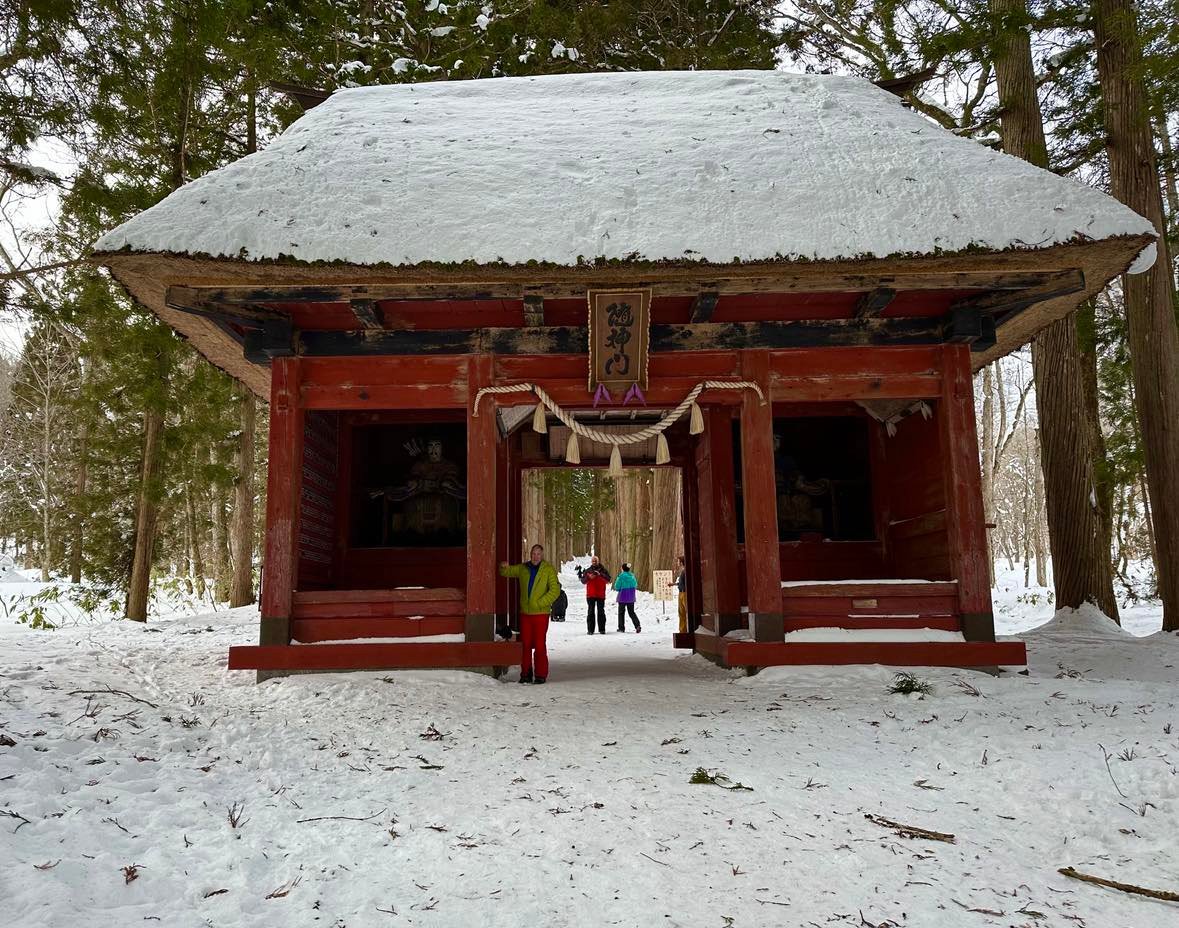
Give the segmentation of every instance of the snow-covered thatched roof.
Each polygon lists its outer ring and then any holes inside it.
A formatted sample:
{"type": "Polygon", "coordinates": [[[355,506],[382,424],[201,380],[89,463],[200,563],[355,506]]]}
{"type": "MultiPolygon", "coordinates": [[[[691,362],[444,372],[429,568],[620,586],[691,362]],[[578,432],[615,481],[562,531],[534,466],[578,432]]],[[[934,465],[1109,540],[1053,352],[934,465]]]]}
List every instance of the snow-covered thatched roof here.
{"type": "Polygon", "coordinates": [[[850,259],[984,250],[1037,249],[1070,242],[1154,233],[1146,220],[1103,193],[952,134],[903,107],[896,97],[859,78],[767,71],[584,74],[372,87],[336,92],[261,151],[188,184],[100,239],[97,251],[165,252],[260,261],[281,258],[391,266],[444,263],[576,265],[600,259],[729,263],[786,259],[850,259]]]}

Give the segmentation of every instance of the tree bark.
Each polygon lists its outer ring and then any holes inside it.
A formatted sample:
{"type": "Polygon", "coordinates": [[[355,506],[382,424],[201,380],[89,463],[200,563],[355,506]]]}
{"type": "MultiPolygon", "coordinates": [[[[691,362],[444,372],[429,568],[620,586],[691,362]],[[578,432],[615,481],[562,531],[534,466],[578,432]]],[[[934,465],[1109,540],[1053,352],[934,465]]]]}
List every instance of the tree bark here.
{"type": "MultiPolygon", "coordinates": [[[[1033,343],[1032,352],[1040,430],[1040,451],[1057,608],[1075,607],[1093,601],[1105,614],[1117,620],[1117,605],[1113,590],[1110,547],[1097,502],[1098,420],[1077,412],[1086,408],[1085,370],[1074,317],[1070,315],[1040,332],[1033,343]]],[[[988,0],[997,21],[995,55],[1004,151],[1047,169],[1048,158],[1032,58],[1025,0],[988,0]]]]}
{"type": "Polygon", "coordinates": [[[185,486],[185,499],[192,568],[196,595],[202,600],[206,593],[206,579],[205,568],[201,546],[201,536],[196,518],[196,508],[192,490],[191,478],[185,486]]]}
{"type": "Polygon", "coordinates": [[[1154,266],[1144,273],[1124,276],[1123,287],[1133,377],[1157,556],[1155,565],[1163,611],[1163,629],[1169,631],[1179,630],[1179,394],[1179,327],[1176,322],[1172,268],[1164,232],[1162,199],[1145,90],[1142,81],[1143,64],[1136,10],[1131,0],[1094,0],[1092,7],[1112,194],[1151,222],[1160,235],[1154,266]]]}
{"type": "Polygon", "coordinates": [[[213,485],[210,489],[210,516],[212,532],[212,567],[214,598],[214,602],[224,602],[228,600],[229,582],[229,561],[226,507],[222,488],[213,485]]]}
{"type": "Polygon", "coordinates": [[[164,416],[161,410],[149,408],[144,415],[144,436],[140,483],[134,532],[132,563],[126,605],[126,616],[129,620],[146,622],[154,544],[158,511],[156,496],[164,416]]]}
{"type": "Polygon", "coordinates": [[[254,525],[254,483],[256,406],[253,395],[247,390],[243,390],[240,407],[241,428],[237,456],[237,477],[234,489],[234,504],[230,545],[233,557],[229,602],[231,607],[245,606],[255,602],[253,579],[254,525]]]}
{"type": "Polygon", "coordinates": [[[71,530],[71,543],[69,564],[71,583],[77,584],[81,582],[83,555],[84,525],[82,501],[87,489],[88,471],[88,424],[84,422],[80,428],[77,465],[74,490],[75,508],[71,530]]]}
{"type": "Polygon", "coordinates": [[[651,551],[651,568],[655,570],[674,570],[678,548],[682,548],[682,540],[677,547],[677,523],[679,470],[667,467],[653,468],[651,505],[653,528],[651,551]]]}

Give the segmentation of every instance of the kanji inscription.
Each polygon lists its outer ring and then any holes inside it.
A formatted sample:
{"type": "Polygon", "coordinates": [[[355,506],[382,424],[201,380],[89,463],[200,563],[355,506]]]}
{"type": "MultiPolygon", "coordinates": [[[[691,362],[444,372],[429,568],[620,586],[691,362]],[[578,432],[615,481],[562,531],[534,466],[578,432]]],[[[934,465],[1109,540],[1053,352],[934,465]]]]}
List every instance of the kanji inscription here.
{"type": "Polygon", "coordinates": [[[647,386],[650,314],[650,290],[618,291],[592,291],[588,292],[589,312],[589,390],[594,391],[603,386],[613,393],[635,385],[645,390],[647,386]]]}

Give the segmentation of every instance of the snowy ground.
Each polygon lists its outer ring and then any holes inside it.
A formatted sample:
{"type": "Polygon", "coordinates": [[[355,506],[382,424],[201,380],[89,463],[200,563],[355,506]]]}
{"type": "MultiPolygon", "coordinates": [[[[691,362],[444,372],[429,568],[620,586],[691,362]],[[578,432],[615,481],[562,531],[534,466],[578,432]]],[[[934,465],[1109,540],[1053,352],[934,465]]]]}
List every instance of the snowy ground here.
{"type": "MultiPolygon", "coordinates": [[[[254,640],[256,616],[252,609],[172,618],[141,626],[112,621],[48,631],[0,625],[0,744],[0,801],[0,883],[6,923],[16,926],[296,926],[498,925],[747,926],[1174,926],[1179,907],[1069,880],[1055,872],[1063,866],[1160,889],[1179,890],[1179,710],[1179,638],[1130,636],[1082,614],[1030,634],[1031,676],[996,678],[954,670],[920,672],[936,689],[926,698],[887,695],[885,668],[777,668],[748,679],[668,647],[674,619],[649,600],[639,603],[644,632],[617,634],[611,603],[607,637],[587,637],[578,592],[567,623],[551,627],[551,682],[541,689],[455,672],[299,676],[254,685],[251,674],[224,670],[228,645],[254,640]],[[869,814],[956,836],[956,844],[905,837],[864,817],[869,814]],[[751,790],[688,782],[700,766],[751,790]]],[[[1019,626],[999,594],[1004,624],[1019,626]]]]}

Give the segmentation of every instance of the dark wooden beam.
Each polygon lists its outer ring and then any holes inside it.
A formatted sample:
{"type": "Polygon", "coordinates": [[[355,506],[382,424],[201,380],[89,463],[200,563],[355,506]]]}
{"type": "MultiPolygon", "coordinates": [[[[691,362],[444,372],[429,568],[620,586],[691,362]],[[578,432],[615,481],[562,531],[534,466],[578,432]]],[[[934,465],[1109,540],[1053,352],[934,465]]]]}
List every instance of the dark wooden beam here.
{"type": "Polygon", "coordinates": [[[972,343],[982,336],[981,312],[977,309],[970,307],[956,306],[947,314],[943,326],[943,337],[946,342],[959,343],[972,343]]]}
{"type": "Polygon", "coordinates": [[[286,314],[268,307],[255,305],[255,301],[238,301],[228,304],[207,298],[208,291],[184,286],[171,286],[166,289],[165,304],[170,309],[215,320],[235,322],[245,326],[257,326],[278,321],[289,321],[290,317],[286,314]]]}
{"type": "Polygon", "coordinates": [[[350,301],[350,309],[363,329],[370,330],[379,330],[384,328],[376,302],[371,299],[354,299],[350,301]]]}
{"type": "Polygon", "coordinates": [[[710,322],[719,298],[719,293],[715,291],[704,291],[695,296],[691,309],[690,322],[695,324],[710,322]]]}
{"type": "Polygon", "coordinates": [[[523,296],[524,310],[524,326],[529,327],[539,327],[545,325],[544,296],[539,294],[527,293],[523,296]]]}
{"type": "MultiPolygon", "coordinates": [[[[868,292],[880,289],[905,290],[1025,290],[1076,278],[1080,271],[1050,272],[1018,271],[992,272],[925,272],[874,274],[830,273],[798,273],[781,275],[699,279],[688,277],[637,277],[627,281],[627,287],[651,287],[655,296],[696,296],[705,291],[719,293],[769,293],[868,292]]],[[[598,282],[584,274],[576,278],[550,281],[463,283],[412,283],[357,285],[310,285],[271,287],[174,287],[168,289],[196,294],[207,304],[258,304],[292,302],[315,303],[349,303],[354,299],[391,300],[474,300],[523,299],[525,294],[553,298],[583,298],[588,288],[598,282]]],[[[602,279],[612,286],[621,285],[620,281],[602,279]]]]}
{"type": "Polygon", "coordinates": [[[291,356],[295,354],[292,329],[289,323],[275,323],[247,331],[243,343],[244,357],[252,363],[266,365],[274,358],[291,356]]]}
{"type": "Polygon", "coordinates": [[[983,314],[980,318],[980,335],[970,343],[972,352],[980,352],[993,348],[997,341],[995,317],[983,314]]]}
{"type": "Polygon", "coordinates": [[[1037,303],[1085,291],[1086,284],[1084,275],[1081,269],[1047,273],[1040,282],[1023,288],[986,293],[964,298],[952,305],[951,311],[965,308],[974,309],[993,316],[1003,315],[1001,322],[1037,303]]]}
{"type": "Polygon", "coordinates": [[[331,95],[331,91],[315,88],[311,88],[289,83],[273,81],[269,83],[270,88],[287,96],[298,104],[305,111],[313,108],[323,102],[331,95]]]}
{"type": "MultiPolygon", "coordinates": [[[[944,320],[936,318],[907,318],[863,321],[845,320],[684,324],[652,324],[649,341],[653,352],[733,350],[755,348],[772,349],[839,346],[939,345],[945,340],[944,320]]],[[[495,353],[501,355],[583,354],[587,347],[587,332],[584,327],[553,326],[545,327],[426,330],[386,330],[378,332],[315,331],[298,333],[297,353],[309,356],[361,356],[495,353]]]]}
{"type": "Polygon", "coordinates": [[[937,66],[931,66],[921,71],[898,77],[878,80],[873,82],[876,86],[897,96],[903,98],[934,77],[937,73],[937,66]]]}
{"type": "Polygon", "coordinates": [[[856,319],[864,320],[878,317],[883,310],[896,298],[897,290],[890,288],[881,287],[863,294],[858,301],[853,314],[856,319]]]}

